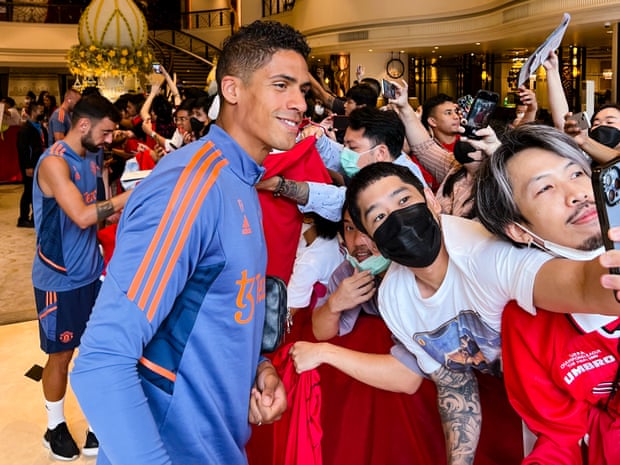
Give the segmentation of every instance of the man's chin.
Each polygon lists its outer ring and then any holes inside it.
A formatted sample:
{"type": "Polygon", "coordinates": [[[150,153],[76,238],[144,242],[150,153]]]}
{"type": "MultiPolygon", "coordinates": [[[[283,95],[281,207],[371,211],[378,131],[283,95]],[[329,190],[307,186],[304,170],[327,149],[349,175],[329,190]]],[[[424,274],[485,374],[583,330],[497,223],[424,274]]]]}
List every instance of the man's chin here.
{"type": "Polygon", "coordinates": [[[576,248],[579,250],[590,251],[598,249],[604,245],[602,238],[603,237],[599,234],[589,238],[585,241],[579,246],[576,248]]]}

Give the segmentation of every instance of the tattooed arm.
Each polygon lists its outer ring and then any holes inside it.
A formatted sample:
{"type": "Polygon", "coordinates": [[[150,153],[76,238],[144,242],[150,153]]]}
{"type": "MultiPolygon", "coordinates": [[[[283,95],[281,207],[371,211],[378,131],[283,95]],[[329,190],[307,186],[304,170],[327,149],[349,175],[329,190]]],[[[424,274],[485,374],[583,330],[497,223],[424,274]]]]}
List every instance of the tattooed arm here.
{"type": "Polygon", "coordinates": [[[431,378],[436,384],[438,396],[438,406],[445,438],[449,465],[469,465],[473,464],[480,433],[481,423],[481,411],[477,380],[474,373],[470,370],[464,373],[456,372],[443,366],[432,374],[431,378]]]}
{"type": "Polygon", "coordinates": [[[273,192],[275,196],[282,196],[293,200],[300,205],[304,205],[308,202],[309,194],[309,187],[307,182],[300,182],[288,179],[281,176],[273,176],[273,177],[260,181],[255,188],[273,192]]]}

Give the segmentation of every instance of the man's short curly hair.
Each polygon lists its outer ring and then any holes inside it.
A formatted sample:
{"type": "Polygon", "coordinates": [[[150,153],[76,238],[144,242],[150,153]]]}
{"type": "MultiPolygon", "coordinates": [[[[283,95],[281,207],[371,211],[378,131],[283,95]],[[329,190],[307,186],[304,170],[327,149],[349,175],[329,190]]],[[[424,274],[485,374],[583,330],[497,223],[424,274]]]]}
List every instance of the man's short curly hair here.
{"type": "Polygon", "coordinates": [[[274,21],[257,21],[242,27],[234,34],[225,39],[221,56],[217,64],[216,73],[216,78],[219,88],[223,76],[236,76],[246,82],[253,73],[268,63],[276,52],[283,50],[292,50],[307,58],[310,52],[310,48],[302,34],[290,26],[274,21]]]}

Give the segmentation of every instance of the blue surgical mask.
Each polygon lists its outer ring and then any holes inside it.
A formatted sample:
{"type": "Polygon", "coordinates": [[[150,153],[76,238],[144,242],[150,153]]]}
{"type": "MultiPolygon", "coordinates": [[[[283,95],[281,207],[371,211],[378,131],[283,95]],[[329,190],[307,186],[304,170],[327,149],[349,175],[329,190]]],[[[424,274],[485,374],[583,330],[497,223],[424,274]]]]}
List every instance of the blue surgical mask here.
{"type": "Polygon", "coordinates": [[[360,156],[373,150],[376,146],[362,152],[358,153],[347,147],[343,147],[340,156],[340,162],[343,169],[346,175],[350,177],[354,176],[361,168],[358,165],[359,160],[360,156]]]}
{"type": "Polygon", "coordinates": [[[370,271],[372,275],[377,275],[385,271],[390,265],[391,261],[381,255],[374,255],[360,262],[353,256],[351,255],[345,249],[345,257],[348,262],[355,268],[360,271],[370,271]]]}

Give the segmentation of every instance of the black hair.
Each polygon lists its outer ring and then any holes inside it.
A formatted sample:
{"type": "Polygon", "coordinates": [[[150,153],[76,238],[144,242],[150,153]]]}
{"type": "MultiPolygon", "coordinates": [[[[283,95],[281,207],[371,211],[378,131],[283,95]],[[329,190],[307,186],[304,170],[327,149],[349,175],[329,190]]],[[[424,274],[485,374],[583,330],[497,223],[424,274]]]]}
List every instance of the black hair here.
{"type": "Polygon", "coordinates": [[[8,106],[10,108],[15,106],[15,100],[12,98],[7,96],[2,99],[8,106]]]}
{"type": "Polygon", "coordinates": [[[170,102],[162,95],[156,95],[153,100],[151,106],[150,110],[157,115],[157,120],[158,124],[172,124],[172,116],[173,108],[170,102]]]}
{"type": "Polygon", "coordinates": [[[366,77],[361,79],[360,84],[363,84],[368,85],[373,88],[373,89],[378,97],[381,93],[382,87],[380,83],[377,79],[370,77],[366,77]]]}
{"type": "Polygon", "coordinates": [[[415,187],[422,195],[425,199],[424,187],[421,181],[413,174],[409,168],[388,162],[376,162],[363,168],[356,174],[352,178],[346,193],[346,201],[349,207],[348,210],[353,222],[358,229],[365,234],[368,234],[361,221],[361,211],[358,204],[358,199],[360,192],[364,190],[374,183],[383,178],[390,176],[395,176],[401,179],[405,183],[409,184],[415,187]]]}
{"type": "Polygon", "coordinates": [[[314,212],[310,212],[305,216],[312,218],[314,222],[314,226],[318,237],[326,239],[333,239],[341,229],[342,221],[336,222],[331,221],[314,212]]]}
{"type": "Polygon", "coordinates": [[[108,118],[115,123],[119,123],[121,118],[119,112],[111,102],[102,96],[96,94],[92,94],[80,99],[74,108],[71,121],[73,126],[76,126],[80,118],[87,118],[94,122],[97,122],[107,117],[108,118]]]}
{"type": "Polygon", "coordinates": [[[346,93],[345,98],[348,100],[352,100],[358,105],[363,105],[367,106],[376,107],[377,103],[378,95],[375,91],[370,85],[366,84],[359,84],[350,88],[346,93]]]}
{"type": "Polygon", "coordinates": [[[310,48],[302,34],[291,26],[274,21],[263,21],[257,20],[250,24],[242,27],[224,41],[221,55],[216,68],[216,80],[218,84],[218,91],[221,92],[221,82],[223,77],[227,75],[237,76],[246,82],[253,73],[269,62],[274,54],[281,50],[290,50],[298,52],[305,60],[310,52],[310,48]]]}
{"type": "Polygon", "coordinates": [[[101,94],[98,88],[94,86],[90,86],[83,89],[82,93],[82,97],[86,97],[86,96],[95,94],[100,95],[102,95],[101,94]]]}
{"type": "Polygon", "coordinates": [[[590,123],[592,125],[596,116],[597,116],[599,112],[606,109],[611,108],[615,109],[620,112],[620,105],[611,103],[609,104],[605,104],[600,106],[594,113],[591,118],[590,123]]]}
{"type": "Polygon", "coordinates": [[[196,99],[200,97],[207,96],[208,96],[208,93],[204,90],[197,87],[184,87],[182,93],[185,99],[196,99]]]}
{"type": "Polygon", "coordinates": [[[26,105],[25,105],[23,109],[27,115],[31,116],[33,111],[35,107],[39,106],[43,107],[44,106],[42,102],[41,103],[34,100],[32,100],[26,105]]]}
{"type": "Polygon", "coordinates": [[[199,108],[203,110],[206,114],[208,112],[212,104],[215,97],[215,96],[204,95],[195,99],[193,99],[193,104],[192,109],[195,108],[199,108]]]}
{"type": "Polygon", "coordinates": [[[405,127],[398,115],[392,110],[382,111],[375,107],[366,106],[352,111],[349,116],[349,128],[356,130],[364,129],[364,136],[370,140],[372,145],[385,144],[393,161],[401,154],[405,136],[405,127]]]}
{"type": "Polygon", "coordinates": [[[138,113],[140,112],[141,108],[144,103],[146,99],[146,98],[143,94],[135,93],[130,93],[126,95],[128,96],[127,101],[130,102],[135,105],[138,113]]]}
{"type": "Polygon", "coordinates": [[[447,102],[454,102],[454,99],[446,94],[441,93],[428,99],[424,102],[423,107],[422,116],[421,120],[424,126],[428,129],[429,127],[428,123],[428,119],[433,111],[435,107],[436,107],[447,102]]]}
{"type": "Polygon", "coordinates": [[[182,111],[186,111],[191,114],[193,108],[195,108],[195,99],[191,98],[185,98],[184,101],[183,99],[177,108],[176,107],[175,114],[179,111],[182,110],[182,111]]]}
{"type": "Polygon", "coordinates": [[[130,93],[126,93],[121,95],[117,98],[113,104],[119,111],[125,111],[127,107],[127,103],[130,99],[130,93]]]}

